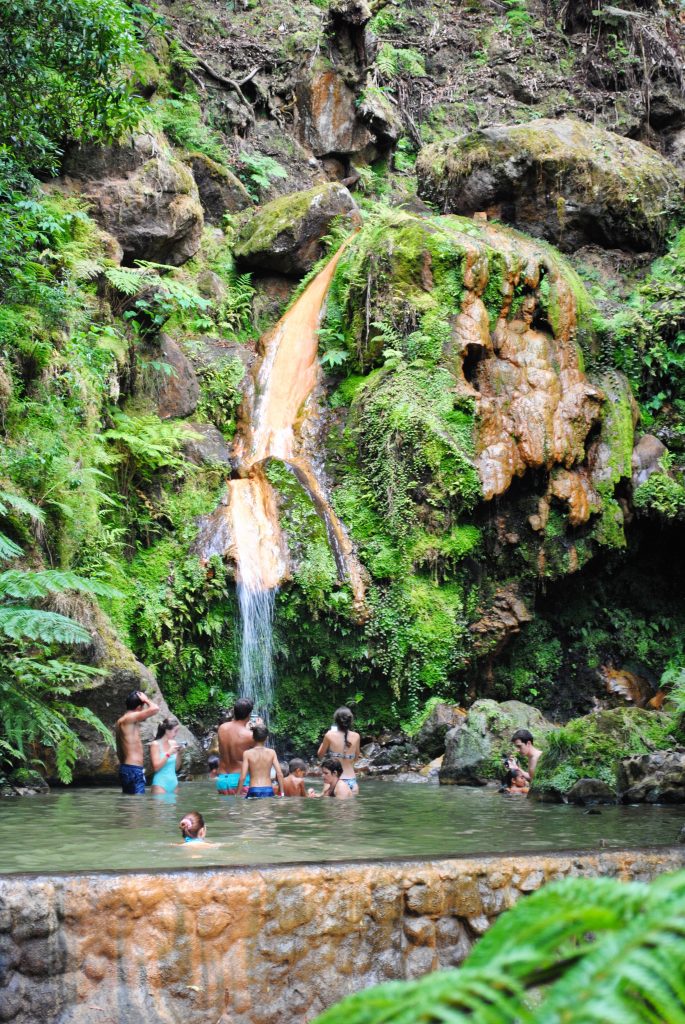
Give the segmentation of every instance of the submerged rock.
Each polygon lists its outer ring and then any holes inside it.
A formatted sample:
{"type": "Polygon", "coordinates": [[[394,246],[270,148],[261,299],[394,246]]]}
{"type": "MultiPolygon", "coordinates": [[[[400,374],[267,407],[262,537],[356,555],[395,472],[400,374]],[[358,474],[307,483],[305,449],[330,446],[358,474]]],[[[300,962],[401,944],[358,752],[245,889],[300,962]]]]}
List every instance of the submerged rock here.
{"type": "Polygon", "coordinates": [[[642,802],[676,804],[685,803],[685,749],[678,748],[674,750],[662,750],[647,754],[637,755],[622,759],[619,765],[617,775],[617,787],[620,800],[624,803],[637,803],[642,802]]]}
{"type": "Polygon", "coordinates": [[[536,745],[544,748],[544,736],[555,728],[536,708],[514,700],[501,703],[488,699],[481,699],[473,704],[461,723],[447,733],[445,753],[439,774],[440,784],[475,785],[485,785],[489,779],[501,778],[505,774],[504,758],[515,753],[511,741],[512,734],[518,729],[526,728],[533,734],[536,745]]]}
{"type": "Polygon", "coordinates": [[[190,259],[199,249],[204,220],[197,187],[191,171],[174,156],[163,138],[150,134],[140,134],[126,142],[107,147],[91,145],[72,150],[65,161],[63,187],[65,191],[76,191],[90,203],[92,217],[121,244],[126,264],[140,259],[178,266],[190,259]]]}
{"type": "Polygon", "coordinates": [[[583,806],[592,806],[598,804],[612,804],[616,802],[616,794],[614,789],[601,780],[590,778],[584,778],[578,780],[566,794],[566,799],[571,803],[583,806]]]}
{"type": "Polygon", "coordinates": [[[239,231],[234,249],[236,258],[246,266],[288,274],[305,274],[323,254],[321,239],[328,231],[334,216],[357,214],[357,207],[346,187],[331,181],[311,189],[281,197],[263,206],[246,219],[239,231]]]}
{"type": "Polygon", "coordinates": [[[642,144],[592,125],[569,119],[540,119],[527,124],[500,125],[474,131],[457,139],[431,144],[421,152],[416,164],[420,196],[451,212],[470,215],[480,211],[549,241],[568,252],[590,243],[639,251],[660,249],[672,218],[683,211],[685,179],[668,160],[642,144]]]}

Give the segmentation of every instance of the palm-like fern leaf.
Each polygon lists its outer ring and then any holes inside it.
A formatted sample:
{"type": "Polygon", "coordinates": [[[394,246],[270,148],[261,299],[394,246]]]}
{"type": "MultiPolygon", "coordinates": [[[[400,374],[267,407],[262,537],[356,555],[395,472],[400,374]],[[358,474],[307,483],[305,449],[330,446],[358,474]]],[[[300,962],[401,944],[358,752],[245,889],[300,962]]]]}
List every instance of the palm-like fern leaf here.
{"type": "Polygon", "coordinates": [[[412,983],[393,982],[350,997],[317,1018],[316,1024],[581,1024],[685,1024],[685,872],[660,879],[650,887],[607,879],[569,879],[545,888],[504,914],[481,940],[459,970],[434,974],[412,983]],[[546,984],[542,1001],[529,1001],[527,990],[546,984]]]}
{"type": "Polygon", "coordinates": [[[86,629],[74,621],[57,613],[11,606],[9,607],[0,607],[0,633],[12,640],[28,639],[48,644],[83,644],[90,643],[92,638],[86,629]]]}
{"type": "Polygon", "coordinates": [[[70,571],[54,570],[31,571],[10,570],[0,573],[0,599],[5,598],[27,601],[40,599],[52,593],[59,593],[70,590],[108,597],[120,596],[119,592],[100,581],[86,579],[70,571]]]}
{"type": "Polygon", "coordinates": [[[15,512],[27,515],[35,521],[40,522],[44,522],[45,515],[42,509],[30,501],[18,495],[2,490],[0,493],[0,515],[7,515],[10,509],[15,512]]]}
{"type": "Polygon", "coordinates": [[[0,560],[4,561],[13,558],[18,557],[22,552],[22,548],[0,531],[0,560]]]}

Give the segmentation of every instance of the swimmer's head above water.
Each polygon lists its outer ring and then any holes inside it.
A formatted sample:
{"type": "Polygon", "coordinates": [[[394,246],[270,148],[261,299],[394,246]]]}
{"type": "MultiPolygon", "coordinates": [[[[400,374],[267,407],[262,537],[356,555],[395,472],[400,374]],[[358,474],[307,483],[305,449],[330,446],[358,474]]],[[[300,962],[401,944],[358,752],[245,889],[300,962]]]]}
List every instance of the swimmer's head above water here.
{"type": "Polygon", "coordinates": [[[179,824],[180,829],[185,842],[196,842],[204,840],[206,833],[206,828],[203,816],[198,811],[192,811],[183,816],[179,824]]]}

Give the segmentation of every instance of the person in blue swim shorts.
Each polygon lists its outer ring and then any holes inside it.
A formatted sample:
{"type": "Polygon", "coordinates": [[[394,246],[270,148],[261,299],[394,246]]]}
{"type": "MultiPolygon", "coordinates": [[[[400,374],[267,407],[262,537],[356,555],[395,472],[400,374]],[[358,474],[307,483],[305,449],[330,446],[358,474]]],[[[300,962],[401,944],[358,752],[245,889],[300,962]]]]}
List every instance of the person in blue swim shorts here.
{"type": "Polygon", "coordinates": [[[247,795],[247,799],[257,799],[273,797],[274,793],[271,778],[272,769],[275,770],[280,796],[284,797],[284,782],[282,770],[275,751],[265,746],[268,735],[268,731],[264,725],[255,725],[252,731],[254,743],[254,747],[246,751],[243,757],[242,766],[236,795],[240,797],[245,781],[249,777],[250,781],[247,795]]]}
{"type": "MultiPolygon", "coordinates": [[[[234,704],[232,720],[223,723],[218,729],[219,760],[219,771],[215,780],[217,791],[223,795],[236,795],[245,751],[255,746],[250,716],[253,709],[253,702],[248,698],[241,698],[234,704]]],[[[261,724],[261,720],[257,719],[257,724],[261,724]]],[[[245,781],[249,786],[249,778],[245,781]]]]}
{"type": "Polygon", "coordinates": [[[115,725],[116,746],[119,762],[119,777],[123,793],[129,795],[145,794],[144,755],[140,727],[141,722],[158,713],[159,707],[142,692],[135,690],[126,697],[126,711],[117,721],[115,725]]]}

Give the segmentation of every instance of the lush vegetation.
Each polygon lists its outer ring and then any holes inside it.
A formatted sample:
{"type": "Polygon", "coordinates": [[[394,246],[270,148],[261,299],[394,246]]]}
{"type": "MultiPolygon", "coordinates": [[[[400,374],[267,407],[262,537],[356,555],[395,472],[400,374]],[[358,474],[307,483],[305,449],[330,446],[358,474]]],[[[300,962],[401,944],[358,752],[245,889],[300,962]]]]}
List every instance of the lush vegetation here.
{"type": "Polygon", "coordinates": [[[415,982],[393,982],[353,995],[319,1016],[315,1024],[438,1024],[442,1022],[481,1024],[586,1024],[609,1021],[631,1024],[684,1021],[683,990],[685,983],[685,872],[660,877],[649,885],[607,879],[568,879],[548,885],[501,915],[458,970],[431,974],[415,982]]]}
{"type": "MultiPolygon", "coordinates": [[[[394,152],[358,169],[364,223],[338,264],[319,337],[325,389],[325,457],[334,508],[351,535],[367,576],[366,618],[338,573],[321,517],[285,465],[269,465],[294,570],[276,602],[277,729],[294,749],[306,751],[329,723],[331,706],[347,702],[364,732],[399,726],[412,733],[438,698],[466,701],[483,690],[482,657],[488,656],[487,694],[531,701],[566,719],[590,707],[599,668],[632,658],[654,683],[683,666],[683,623],[664,563],[658,587],[638,557],[651,530],[676,530],[685,517],[683,372],[685,240],[681,232],[618,312],[596,286],[606,316],[600,317],[576,275],[559,255],[543,247],[539,288],[522,285],[523,257],[497,247],[478,224],[458,218],[414,214],[397,207],[414,189],[412,170],[418,145],[476,117],[465,101],[414,122],[410,84],[426,76],[427,65],[403,3],[376,8],[372,24],[379,40],[358,98],[365,117],[405,118],[394,152]],[[596,437],[612,454],[588,524],[573,528],[563,502],[551,501],[543,529],[532,529],[549,480],[542,471],[494,503],[484,503],[476,465],[476,392],[462,371],[456,323],[474,268],[490,328],[536,301],[536,327],[558,333],[563,311],[555,281],[566,281],[579,319],[575,339],[609,399],[596,437]],[[669,444],[658,471],[631,494],[635,524],[627,541],[624,525],[633,438],[632,396],[614,382],[616,367],[627,374],[647,426],[669,444]],[[501,588],[514,586],[538,616],[503,653],[472,631],[501,588]],[[566,602],[553,589],[575,569],[594,574],[591,598],[581,585],[566,602]],[[644,593],[652,595],[658,616],[644,606],[644,593]]],[[[72,0],[56,6],[43,0],[0,1],[0,431],[0,513],[5,529],[0,541],[0,609],[3,721],[0,752],[3,773],[23,778],[50,748],[49,770],[68,780],[78,749],[75,719],[100,727],[87,710],[87,688],[110,668],[111,650],[94,657],[87,608],[97,601],[134,654],[152,668],[173,711],[204,728],[237,692],[239,667],[235,591],[230,568],[216,558],[205,564],[193,551],[199,520],[220,502],[227,460],[196,455],[204,437],[163,412],[159,397],[178,375],[164,355],[162,331],[189,359],[200,390],[192,421],[233,439],[255,339],[276,319],[264,284],[235,266],[236,219],[205,230],[199,252],[180,267],[142,260],[123,267],[82,201],[39,183],[59,170],[61,156],[73,144],[109,144],[140,127],[179,162],[201,154],[222,181],[235,174],[254,202],[296,188],[287,141],[259,150],[259,135],[236,127],[259,108],[281,117],[260,79],[222,107],[198,79],[198,61],[173,35],[171,24],[142,4],[72,0]]],[[[525,2],[507,0],[493,17],[506,43],[526,48],[536,24],[525,2]]],[[[323,20],[307,25],[315,5],[286,13],[301,23],[277,47],[286,65],[293,46],[311,54],[320,48],[323,20]]],[[[483,30],[469,66],[475,73],[492,40],[483,30]]],[[[334,249],[344,232],[334,227],[328,242],[334,249]]]]}

